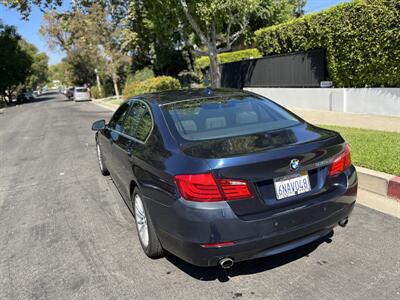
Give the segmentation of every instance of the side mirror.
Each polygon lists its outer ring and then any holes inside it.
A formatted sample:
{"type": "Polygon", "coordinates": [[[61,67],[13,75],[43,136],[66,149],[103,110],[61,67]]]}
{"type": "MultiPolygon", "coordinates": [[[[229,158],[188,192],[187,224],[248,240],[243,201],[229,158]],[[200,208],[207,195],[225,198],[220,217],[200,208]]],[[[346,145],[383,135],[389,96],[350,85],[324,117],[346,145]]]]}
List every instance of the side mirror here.
{"type": "Polygon", "coordinates": [[[92,130],[97,131],[105,129],[105,120],[99,120],[95,122],[92,125],[92,130]]]}

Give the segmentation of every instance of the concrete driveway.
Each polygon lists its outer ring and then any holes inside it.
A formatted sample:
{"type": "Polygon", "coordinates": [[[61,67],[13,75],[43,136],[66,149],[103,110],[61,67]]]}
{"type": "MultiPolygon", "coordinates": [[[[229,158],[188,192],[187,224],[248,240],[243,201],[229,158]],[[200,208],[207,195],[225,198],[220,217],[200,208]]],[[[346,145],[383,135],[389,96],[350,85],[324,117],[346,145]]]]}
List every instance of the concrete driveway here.
{"type": "Polygon", "coordinates": [[[136,235],[133,218],[110,178],[101,176],[97,165],[94,136],[90,129],[92,121],[103,118],[108,119],[111,113],[91,103],[75,103],[55,94],[46,94],[33,103],[7,108],[0,117],[0,299],[215,299],[259,298],[266,299],[400,299],[400,220],[357,204],[347,229],[338,228],[332,238],[276,256],[237,264],[227,272],[216,268],[205,269],[192,266],[171,255],[157,260],[150,260],[143,253],[136,235]]]}

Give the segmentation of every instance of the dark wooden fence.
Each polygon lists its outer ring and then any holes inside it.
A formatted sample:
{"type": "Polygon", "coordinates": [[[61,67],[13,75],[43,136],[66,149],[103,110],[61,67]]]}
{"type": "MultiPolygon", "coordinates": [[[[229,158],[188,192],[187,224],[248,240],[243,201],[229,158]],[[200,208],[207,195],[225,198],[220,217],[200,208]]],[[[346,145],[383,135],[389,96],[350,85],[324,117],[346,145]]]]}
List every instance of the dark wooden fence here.
{"type": "Polygon", "coordinates": [[[233,88],[254,87],[319,87],[321,81],[326,80],[326,71],[325,54],[323,49],[318,49],[307,52],[300,52],[289,54],[277,55],[269,56],[258,59],[249,59],[236,62],[220,64],[221,77],[221,86],[233,88]]]}

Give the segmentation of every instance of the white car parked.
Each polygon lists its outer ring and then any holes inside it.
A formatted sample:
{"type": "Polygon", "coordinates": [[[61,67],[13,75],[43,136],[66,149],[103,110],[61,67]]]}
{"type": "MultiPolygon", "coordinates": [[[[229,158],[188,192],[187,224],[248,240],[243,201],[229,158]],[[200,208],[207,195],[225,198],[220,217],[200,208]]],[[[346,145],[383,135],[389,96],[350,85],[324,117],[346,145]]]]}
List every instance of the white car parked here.
{"type": "Polygon", "coordinates": [[[73,94],[73,98],[75,102],[82,101],[90,101],[91,99],[89,89],[85,87],[75,87],[74,90],[73,94]]]}

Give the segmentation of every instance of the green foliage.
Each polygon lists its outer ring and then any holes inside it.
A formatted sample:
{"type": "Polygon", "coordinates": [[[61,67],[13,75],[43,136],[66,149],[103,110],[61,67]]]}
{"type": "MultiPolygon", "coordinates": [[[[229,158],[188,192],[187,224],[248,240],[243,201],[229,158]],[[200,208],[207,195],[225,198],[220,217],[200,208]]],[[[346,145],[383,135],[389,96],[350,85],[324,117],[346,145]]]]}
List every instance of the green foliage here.
{"type": "Polygon", "coordinates": [[[400,2],[396,0],[357,0],[349,3],[344,3],[319,13],[307,15],[301,18],[290,21],[286,23],[261,29],[255,32],[255,43],[257,47],[264,55],[288,53],[299,51],[306,51],[317,48],[325,49],[327,57],[327,64],[329,76],[336,86],[341,87],[386,86],[400,86],[400,2]]]}
{"type": "Polygon", "coordinates": [[[35,89],[40,86],[42,86],[48,82],[48,63],[49,57],[43,52],[38,52],[38,49],[32,44],[22,39],[19,42],[21,49],[27,53],[31,56],[33,62],[30,68],[29,74],[24,83],[24,88],[29,89],[35,89]]]}
{"type": "Polygon", "coordinates": [[[91,89],[91,96],[96,99],[104,98],[105,96],[105,92],[103,88],[100,88],[100,90],[97,86],[93,86],[91,89]]]}
{"type": "Polygon", "coordinates": [[[49,82],[51,82],[54,80],[59,80],[63,85],[70,86],[72,85],[71,76],[68,63],[66,59],[63,59],[58,63],[54,65],[50,65],[48,71],[49,82]]]}
{"type": "Polygon", "coordinates": [[[41,10],[50,9],[54,9],[62,5],[62,0],[3,0],[2,3],[4,6],[9,7],[16,8],[21,14],[23,18],[28,19],[31,12],[33,6],[38,6],[41,10]]]}
{"type": "Polygon", "coordinates": [[[126,99],[136,95],[147,93],[178,89],[181,87],[179,81],[173,77],[167,76],[160,76],[152,78],[140,82],[129,84],[131,85],[126,85],[124,89],[123,94],[126,99]]]}
{"type": "Polygon", "coordinates": [[[154,73],[150,68],[146,67],[142,69],[137,71],[133,74],[132,73],[128,74],[127,79],[126,77],[125,85],[130,85],[134,83],[140,82],[154,77],[154,73]]]}
{"type": "Polygon", "coordinates": [[[28,51],[21,46],[21,38],[17,33],[14,27],[0,24],[0,96],[4,98],[7,97],[10,102],[13,93],[17,88],[18,86],[24,84],[30,74],[33,61],[33,58],[28,51]]]}
{"type": "Polygon", "coordinates": [[[400,133],[371,130],[323,125],[322,127],[339,132],[351,146],[352,150],[351,154],[352,164],[395,175],[400,176],[400,165],[399,161],[400,153],[400,133]]]}
{"type": "Polygon", "coordinates": [[[67,55],[66,60],[69,70],[71,83],[78,85],[88,84],[93,85],[96,77],[96,71],[99,76],[101,81],[111,78],[116,95],[119,94],[119,86],[122,77],[124,79],[125,68],[130,62],[130,58],[122,48],[122,22],[119,15],[120,8],[116,4],[108,5],[102,1],[77,1],[78,9],[74,7],[68,10],[61,12],[50,11],[43,15],[43,23],[40,30],[41,34],[48,39],[48,43],[50,47],[57,47],[63,49],[67,55]]]}
{"type": "MultiPolygon", "coordinates": [[[[258,58],[262,57],[262,53],[257,49],[245,49],[247,50],[242,50],[238,51],[221,53],[217,55],[218,63],[220,64],[238,61],[245,59],[252,58],[258,58]]],[[[198,70],[202,70],[206,69],[209,65],[210,61],[208,56],[204,56],[197,58],[195,61],[196,69],[198,70]]]]}
{"type": "Polygon", "coordinates": [[[261,0],[259,7],[250,15],[248,28],[245,38],[246,42],[250,42],[256,30],[266,27],[282,23],[290,20],[295,17],[295,11],[299,5],[293,2],[300,0],[283,0],[279,1],[273,0],[261,0]]]}
{"type": "Polygon", "coordinates": [[[289,4],[293,5],[292,6],[292,10],[293,16],[298,18],[299,17],[303,16],[305,12],[304,9],[304,8],[306,4],[307,0],[289,0],[289,4]]]}

